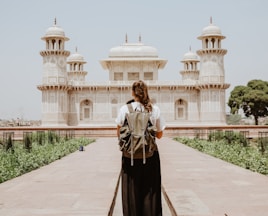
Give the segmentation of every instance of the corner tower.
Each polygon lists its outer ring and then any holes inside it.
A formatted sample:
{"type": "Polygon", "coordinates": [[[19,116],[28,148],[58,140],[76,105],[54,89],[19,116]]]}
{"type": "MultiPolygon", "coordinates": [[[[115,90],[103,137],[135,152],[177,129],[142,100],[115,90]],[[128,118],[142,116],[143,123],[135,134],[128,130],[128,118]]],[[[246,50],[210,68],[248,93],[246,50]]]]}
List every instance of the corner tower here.
{"type": "Polygon", "coordinates": [[[212,19],[211,17],[209,26],[205,27],[202,32],[201,36],[197,37],[202,41],[202,49],[197,51],[200,58],[200,67],[199,80],[198,87],[200,91],[200,118],[201,122],[208,124],[226,124],[225,99],[225,91],[230,85],[225,83],[224,58],[224,56],[227,52],[227,50],[221,48],[221,41],[226,38],[221,33],[220,28],[212,24],[212,19]]]}
{"type": "Polygon", "coordinates": [[[62,28],[58,27],[55,20],[54,25],[48,28],[45,35],[41,39],[45,41],[46,45],[46,49],[40,52],[40,54],[43,58],[43,74],[42,85],[39,85],[37,88],[42,91],[42,125],[67,125],[68,117],[68,78],[66,68],[66,60],[70,53],[71,52],[64,50],[65,42],[70,39],[66,37],[62,28]]]}

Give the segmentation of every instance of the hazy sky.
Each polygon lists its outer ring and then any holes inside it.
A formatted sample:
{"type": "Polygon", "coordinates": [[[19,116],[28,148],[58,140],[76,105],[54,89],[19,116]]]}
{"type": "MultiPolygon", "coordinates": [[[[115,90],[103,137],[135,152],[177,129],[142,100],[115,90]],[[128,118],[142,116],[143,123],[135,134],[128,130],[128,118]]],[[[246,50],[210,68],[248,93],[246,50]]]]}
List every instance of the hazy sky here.
{"type": "Polygon", "coordinates": [[[249,80],[256,79],[268,80],[268,0],[151,0],[43,0],[0,0],[0,18],[1,22],[0,45],[1,54],[0,59],[0,119],[23,118],[27,120],[34,119],[41,119],[41,93],[36,86],[42,83],[42,58],[38,52],[45,49],[45,42],[40,39],[49,27],[53,25],[56,16],[58,26],[64,29],[65,35],[71,39],[65,44],[65,49],[74,53],[77,46],[78,53],[82,54],[87,62],[84,68],[88,73],[86,80],[100,81],[108,79],[108,72],[102,69],[99,61],[108,57],[109,50],[113,47],[123,44],[127,33],[129,43],[136,43],[140,34],[144,44],[155,47],[158,51],[159,57],[169,60],[166,67],[159,71],[159,80],[182,80],[179,71],[183,69],[181,61],[184,54],[189,51],[189,46],[194,52],[201,48],[201,41],[197,39],[203,28],[209,25],[210,16],[214,25],[218,26],[226,37],[222,42],[222,48],[229,50],[224,58],[225,66],[225,82],[232,84],[226,93],[228,98],[231,90],[237,85],[246,85],[249,80]]]}

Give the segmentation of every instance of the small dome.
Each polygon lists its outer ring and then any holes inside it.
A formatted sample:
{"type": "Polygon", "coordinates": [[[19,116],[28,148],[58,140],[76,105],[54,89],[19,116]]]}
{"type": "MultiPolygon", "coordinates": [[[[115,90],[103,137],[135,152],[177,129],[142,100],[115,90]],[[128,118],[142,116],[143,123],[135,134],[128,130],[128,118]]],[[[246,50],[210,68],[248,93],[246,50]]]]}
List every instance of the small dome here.
{"type": "Polygon", "coordinates": [[[45,37],[46,36],[60,36],[65,37],[65,34],[63,29],[55,25],[52,25],[54,26],[48,28],[46,31],[45,37]]]}
{"type": "Polygon", "coordinates": [[[47,40],[45,39],[53,37],[60,38],[58,37],[63,38],[64,38],[65,41],[69,40],[69,38],[65,37],[65,33],[63,29],[61,27],[57,26],[56,21],[56,20],[55,18],[54,25],[50,27],[46,30],[45,36],[40,39],[47,40]]]}
{"type": "Polygon", "coordinates": [[[87,62],[85,61],[83,56],[81,54],[75,53],[71,55],[70,55],[67,60],[68,63],[73,62],[85,62],[83,63],[87,62]]]}
{"type": "Polygon", "coordinates": [[[158,57],[158,53],[156,48],[149,46],[147,46],[141,43],[126,43],[124,44],[110,49],[109,53],[109,57],[158,57]]]}
{"type": "Polygon", "coordinates": [[[219,27],[212,24],[210,24],[210,25],[204,28],[203,29],[202,34],[203,36],[214,35],[222,35],[221,32],[220,28],[219,27]]]}
{"type": "Polygon", "coordinates": [[[198,56],[194,53],[190,51],[186,53],[185,53],[183,57],[183,60],[181,61],[199,61],[198,58],[198,56]]]}
{"type": "Polygon", "coordinates": [[[198,39],[201,39],[205,37],[212,36],[217,36],[222,38],[222,39],[226,37],[224,36],[223,36],[219,27],[214,25],[211,22],[208,27],[203,28],[201,36],[198,37],[198,39]]]}

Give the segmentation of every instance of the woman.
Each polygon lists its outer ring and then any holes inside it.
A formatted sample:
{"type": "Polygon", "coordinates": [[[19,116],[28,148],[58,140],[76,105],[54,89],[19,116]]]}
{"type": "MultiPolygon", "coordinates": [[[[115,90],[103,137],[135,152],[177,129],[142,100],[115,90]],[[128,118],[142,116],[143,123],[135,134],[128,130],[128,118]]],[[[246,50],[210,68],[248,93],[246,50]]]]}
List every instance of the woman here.
{"type": "MultiPolygon", "coordinates": [[[[122,168],[121,175],[123,215],[126,216],[162,216],[161,191],[161,179],[160,160],[158,151],[156,150],[152,156],[146,159],[146,163],[144,164],[142,159],[134,159],[134,166],[131,166],[131,159],[122,155],[122,168]]],[[[150,117],[151,121],[157,128],[156,138],[160,139],[162,137],[165,126],[164,122],[160,115],[160,109],[151,103],[146,83],[140,80],[133,83],[132,88],[132,94],[134,101],[130,102],[134,110],[146,110],[151,113],[150,117]]],[[[125,114],[129,112],[127,105],[123,105],[120,109],[119,113],[116,119],[117,127],[117,134],[119,137],[119,128],[123,125],[125,118],[125,114]]]]}

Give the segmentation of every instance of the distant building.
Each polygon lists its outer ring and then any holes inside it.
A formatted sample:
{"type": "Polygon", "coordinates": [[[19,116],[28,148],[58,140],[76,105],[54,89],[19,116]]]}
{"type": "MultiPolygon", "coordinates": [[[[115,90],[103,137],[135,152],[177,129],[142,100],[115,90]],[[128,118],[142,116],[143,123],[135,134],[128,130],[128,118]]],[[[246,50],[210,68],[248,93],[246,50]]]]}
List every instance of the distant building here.
{"type": "Polygon", "coordinates": [[[221,48],[221,41],[226,37],[221,34],[221,29],[210,22],[209,26],[205,27],[198,39],[201,40],[202,48],[195,54],[190,50],[184,56],[182,60],[183,70],[180,71],[182,78],[181,80],[162,81],[158,80],[158,74],[160,69],[164,69],[167,60],[159,58],[157,50],[153,47],[143,44],[140,37],[138,43],[129,43],[127,37],[124,44],[110,49],[108,58],[100,61],[102,68],[109,71],[109,80],[104,82],[88,81],[85,80],[87,73],[84,69],[86,62],[83,56],[77,53],[70,55],[69,51],[65,50],[65,42],[69,40],[65,35],[63,29],[58,26],[55,21],[54,25],[46,30],[46,34],[42,38],[45,42],[45,50],[39,52],[43,58],[43,75],[42,84],[37,86],[42,93],[42,126],[52,126],[109,125],[115,125],[114,120],[120,107],[128,101],[131,97],[131,86],[134,80],[142,79],[146,81],[149,87],[150,96],[153,102],[159,106],[164,117],[168,125],[226,125],[225,98],[225,92],[229,85],[225,83],[224,56],[228,51],[221,48]]]}

